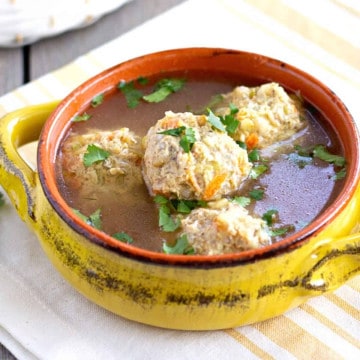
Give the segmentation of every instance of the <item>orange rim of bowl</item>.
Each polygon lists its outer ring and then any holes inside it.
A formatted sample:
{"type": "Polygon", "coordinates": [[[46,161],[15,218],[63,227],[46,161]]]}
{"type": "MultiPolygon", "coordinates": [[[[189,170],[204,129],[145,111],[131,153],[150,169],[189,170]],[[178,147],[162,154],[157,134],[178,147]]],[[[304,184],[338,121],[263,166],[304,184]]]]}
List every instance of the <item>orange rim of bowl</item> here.
{"type": "Polygon", "coordinates": [[[154,263],[202,267],[226,266],[258,260],[296,249],[327,225],[345,208],[357,188],[359,173],[359,134],[353,118],[341,100],[326,86],[311,75],[284,62],[258,54],[238,50],[215,48],[184,48],[161,51],[149,54],[126,61],[108,69],[89,79],[70,93],[57,107],[46,122],[40,136],[38,150],[38,171],[42,187],[48,200],[56,212],[71,228],[91,241],[124,256],[154,263]],[[340,138],[347,159],[351,159],[343,189],[331,205],[308,226],[290,236],[268,246],[236,253],[217,255],[172,255],[151,251],[121,242],[83,222],[72,210],[62,197],[59,191],[56,178],[55,167],[58,148],[74,116],[87,108],[92,98],[97,94],[111,91],[121,80],[130,81],[142,76],[151,76],[161,71],[188,70],[190,65],[190,70],[203,69],[228,71],[234,66],[234,74],[240,75],[239,69],[244,68],[248,74],[257,73],[256,79],[260,82],[276,81],[289,90],[295,92],[300,90],[302,96],[319,110],[329,120],[340,138]]]}

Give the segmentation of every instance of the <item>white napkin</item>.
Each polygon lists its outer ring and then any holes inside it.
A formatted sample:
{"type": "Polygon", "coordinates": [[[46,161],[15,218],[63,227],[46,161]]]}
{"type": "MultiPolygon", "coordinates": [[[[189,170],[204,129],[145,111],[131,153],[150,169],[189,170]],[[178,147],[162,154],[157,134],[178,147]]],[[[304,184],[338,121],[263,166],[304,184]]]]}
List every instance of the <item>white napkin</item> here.
{"type": "Polygon", "coordinates": [[[96,21],[104,15],[111,12],[130,0],[63,0],[59,1],[55,0],[0,0],[0,47],[14,47],[32,43],[41,38],[53,36],[72,29],[88,26],[96,21]]]}
{"type": "MultiPolygon", "coordinates": [[[[344,285],[333,294],[310,300],[306,304],[279,317],[259,324],[221,331],[201,332],[174,331],[155,328],[129,321],[114,315],[91,303],[72,288],[55,270],[43,252],[36,238],[19,219],[15,211],[8,202],[0,210],[0,341],[20,359],[178,359],[248,359],[271,358],[282,359],[309,358],[360,359],[360,282],[358,277],[344,285]]],[[[89,53],[63,68],[0,98],[0,114],[30,104],[39,103],[63,97],[77,85],[96,73],[123,60],[150,52],[170,48],[192,46],[228,47],[261,53],[281,59],[305,70],[329,85],[339,95],[354,114],[360,114],[360,103],[355,95],[360,93],[360,70],[329,49],[321,47],[317,41],[308,39],[281,21],[276,20],[262,9],[260,1],[240,0],[190,0],[123,36],[89,53]]],[[[345,45],[357,40],[359,32],[354,33],[346,28],[353,16],[345,10],[345,5],[337,5],[336,20],[331,23],[343,29],[337,33],[333,26],[325,28],[345,38],[345,45]]],[[[276,1],[276,6],[283,6],[289,11],[305,12],[307,16],[312,10],[314,1],[303,1],[301,10],[296,10],[297,4],[296,0],[276,1]]],[[[332,20],[334,4],[331,0],[319,0],[322,6],[321,21],[332,20]]],[[[319,31],[328,25],[317,24],[319,31]]],[[[335,3],[343,4],[349,1],[342,0],[335,3]]]]}

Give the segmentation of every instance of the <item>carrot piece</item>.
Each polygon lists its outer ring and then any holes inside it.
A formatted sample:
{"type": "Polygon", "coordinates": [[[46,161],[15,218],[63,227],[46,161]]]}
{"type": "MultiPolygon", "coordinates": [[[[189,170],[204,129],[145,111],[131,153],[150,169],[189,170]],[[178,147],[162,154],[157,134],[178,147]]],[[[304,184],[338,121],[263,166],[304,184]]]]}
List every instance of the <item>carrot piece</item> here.
{"type": "Polygon", "coordinates": [[[252,133],[247,137],[245,142],[248,149],[253,149],[258,145],[259,139],[257,134],[256,133],[252,133]]]}
{"type": "Polygon", "coordinates": [[[214,195],[220,188],[222,183],[224,182],[226,178],[226,174],[219,174],[221,175],[216,175],[210,182],[205,189],[203,193],[203,199],[206,201],[211,199],[214,195]]]}

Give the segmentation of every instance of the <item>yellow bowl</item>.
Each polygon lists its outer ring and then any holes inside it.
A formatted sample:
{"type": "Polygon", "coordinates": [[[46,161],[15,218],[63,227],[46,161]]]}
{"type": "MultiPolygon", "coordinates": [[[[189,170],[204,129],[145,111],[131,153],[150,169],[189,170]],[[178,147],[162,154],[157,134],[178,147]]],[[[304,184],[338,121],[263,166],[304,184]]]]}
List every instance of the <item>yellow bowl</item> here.
{"type": "Polygon", "coordinates": [[[156,326],[175,329],[202,330],[228,328],[260,321],[276,316],[304,302],[309,298],[335,289],[360,271],[360,236],[359,137],[356,126],[342,102],[324,85],[309,75],[287,64],[256,54],[224,49],[195,48],[167,51],[148,55],[122,63],[97,75],[76,89],[59,104],[53,103],[29,107],[7,115],[0,121],[0,183],[7,192],[22,219],[36,232],[45,251],[57,269],[77,290],[97,304],[128,319],[156,326]],[[164,70],[184,70],[188,69],[231,70],[234,74],[251,73],[260,81],[276,81],[291,90],[300,90],[305,99],[318,108],[336,130],[343,145],[346,157],[349,161],[344,189],[324,213],[310,225],[296,234],[264,248],[233,254],[214,256],[201,256],[169,255],[152,252],[119,242],[86,224],[76,217],[60,195],[57,187],[54,166],[59,143],[71,118],[85,109],[93,97],[116,86],[120,79],[128,81],[164,70]],[[19,145],[39,139],[37,170],[32,170],[18,153],[19,145]]]}

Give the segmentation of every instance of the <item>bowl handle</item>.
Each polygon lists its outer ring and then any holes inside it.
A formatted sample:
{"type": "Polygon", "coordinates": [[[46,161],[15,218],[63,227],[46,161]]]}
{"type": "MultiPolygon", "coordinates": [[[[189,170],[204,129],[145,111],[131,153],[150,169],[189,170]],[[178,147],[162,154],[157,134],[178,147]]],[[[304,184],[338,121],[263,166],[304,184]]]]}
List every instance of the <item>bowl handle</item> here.
{"type": "Polygon", "coordinates": [[[352,277],[360,273],[360,233],[357,232],[338,239],[332,239],[323,242],[313,251],[311,256],[316,257],[317,259],[316,263],[302,280],[302,287],[309,291],[324,292],[333,291],[352,277]]]}
{"type": "Polygon", "coordinates": [[[18,151],[19,147],[33,141],[38,140],[43,126],[46,120],[59,102],[55,101],[50,103],[26,107],[22,109],[12,112],[4,116],[0,121],[0,184],[7,193],[10,199],[20,216],[26,222],[34,222],[34,209],[38,179],[36,171],[30,167],[20,155],[18,151]]]}

